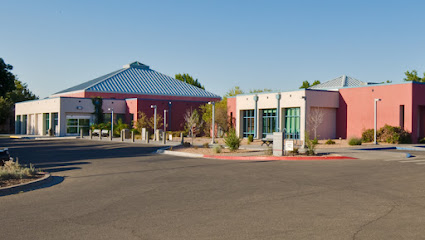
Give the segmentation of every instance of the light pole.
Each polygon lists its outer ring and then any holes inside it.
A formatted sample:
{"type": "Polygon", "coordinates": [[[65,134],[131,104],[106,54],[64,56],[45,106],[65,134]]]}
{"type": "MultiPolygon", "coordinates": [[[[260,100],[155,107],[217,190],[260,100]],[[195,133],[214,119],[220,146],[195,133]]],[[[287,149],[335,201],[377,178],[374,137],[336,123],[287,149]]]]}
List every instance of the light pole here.
{"type": "Polygon", "coordinates": [[[110,138],[112,141],[113,135],[113,121],[114,109],[112,108],[108,108],[109,111],[111,111],[111,131],[110,138]]]}
{"type": "Polygon", "coordinates": [[[215,102],[209,102],[207,103],[212,105],[212,139],[211,144],[215,144],[215,102]]]}
{"type": "Polygon", "coordinates": [[[306,136],[307,128],[306,130],[307,125],[306,127],[307,117],[307,101],[306,96],[303,96],[300,98],[304,99],[304,119],[303,123],[304,127],[304,138],[302,146],[302,149],[305,149],[306,136]]]}
{"type": "Polygon", "coordinates": [[[169,111],[164,109],[164,134],[166,131],[166,113],[169,111]]]}
{"type": "Polygon", "coordinates": [[[155,132],[156,134],[157,123],[156,119],[157,111],[157,106],[155,105],[150,105],[152,106],[150,107],[154,109],[154,139],[156,142],[157,138],[156,140],[156,136],[155,132]]]}
{"type": "Polygon", "coordinates": [[[374,101],[374,144],[377,144],[377,102],[380,101],[381,101],[381,99],[375,98],[374,101]]]}

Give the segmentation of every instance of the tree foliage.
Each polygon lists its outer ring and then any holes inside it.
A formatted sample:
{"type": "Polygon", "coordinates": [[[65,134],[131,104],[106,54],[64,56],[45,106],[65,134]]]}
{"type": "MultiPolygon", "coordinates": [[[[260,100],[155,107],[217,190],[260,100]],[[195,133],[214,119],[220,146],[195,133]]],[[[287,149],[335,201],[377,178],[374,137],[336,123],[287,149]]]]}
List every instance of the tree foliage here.
{"type": "Polygon", "coordinates": [[[30,100],[34,100],[39,98],[27,88],[27,85],[16,79],[14,81],[14,89],[6,93],[5,96],[0,96],[0,124],[3,124],[8,118],[12,119],[14,118],[13,113],[13,107],[15,103],[30,100]]]}
{"type": "Polygon", "coordinates": [[[3,59],[1,57],[0,60],[0,97],[5,97],[8,92],[10,92],[15,89],[15,75],[10,72],[13,68],[13,66],[5,63],[3,59]]]}
{"type": "Polygon", "coordinates": [[[406,81],[419,82],[425,82],[425,74],[424,72],[424,77],[422,77],[422,78],[418,76],[418,74],[416,70],[412,70],[411,72],[407,71],[404,74],[407,76],[402,80],[406,81]]]}
{"type": "Polygon", "coordinates": [[[319,80],[315,80],[312,84],[308,83],[310,82],[306,80],[307,81],[303,81],[303,82],[299,89],[306,89],[313,86],[317,85],[321,83],[319,80]]]}
{"type": "Polygon", "coordinates": [[[99,124],[104,122],[104,118],[102,104],[103,106],[103,101],[102,97],[93,97],[92,99],[92,103],[94,106],[94,111],[93,113],[95,117],[95,124],[99,124]]]}
{"type": "Polygon", "coordinates": [[[200,118],[199,114],[198,114],[197,110],[190,110],[188,109],[185,114],[184,117],[185,122],[185,126],[189,133],[192,139],[192,143],[191,144],[193,145],[194,138],[195,138],[198,133],[199,133],[201,128],[202,128],[203,122],[200,118]]]}
{"type": "Polygon", "coordinates": [[[250,90],[250,93],[257,93],[270,92],[274,92],[272,91],[274,90],[265,88],[263,89],[256,89],[250,90]]]}
{"type": "MultiPolygon", "coordinates": [[[[227,98],[223,98],[220,102],[216,102],[215,105],[215,122],[217,127],[221,129],[225,132],[228,132],[229,128],[229,121],[227,113],[227,98]]],[[[201,113],[202,115],[202,119],[204,122],[203,129],[204,133],[208,136],[210,136],[210,132],[212,125],[212,105],[210,104],[205,104],[200,106],[201,113]]]]}
{"type": "Polygon", "coordinates": [[[241,94],[245,93],[244,92],[239,86],[236,86],[234,87],[227,92],[224,97],[226,98],[227,97],[235,96],[241,94]]]}
{"type": "Polygon", "coordinates": [[[205,90],[205,87],[197,80],[199,79],[194,79],[193,77],[186,73],[182,74],[177,74],[175,75],[175,79],[176,79],[189,84],[205,90]]]}

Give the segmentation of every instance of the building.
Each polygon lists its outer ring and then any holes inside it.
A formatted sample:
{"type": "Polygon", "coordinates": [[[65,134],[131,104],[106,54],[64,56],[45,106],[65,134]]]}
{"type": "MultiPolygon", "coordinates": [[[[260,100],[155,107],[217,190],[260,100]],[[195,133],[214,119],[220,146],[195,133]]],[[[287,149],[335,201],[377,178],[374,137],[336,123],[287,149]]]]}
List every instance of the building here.
{"type": "Polygon", "coordinates": [[[56,136],[76,135],[82,130],[87,132],[90,125],[94,123],[94,114],[95,109],[92,98],[98,97],[102,98],[102,108],[105,119],[111,119],[111,113],[114,112],[114,118],[121,118],[125,122],[130,124],[138,119],[138,112],[144,112],[150,118],[153,114],[152,104],[157,107],[157,114],[162,116],[167,109],[167,130],[182,130],[184,123],[184,113],[188,110],[197,108],[201,105],[213,101],[219,101],[221,97],[153,70],[148,66],[138,62],[133,62],[116,71],[56,93],[45,99],[17,103],[15,107],[15,134],[46,135],[51,128],[56,136]]]}
{"type": "Polygon", "coordinates": [[[267,134],[285,129],[287,138],[303,141],[306,131],[312,136],[312,125],[311,120],[318,112],[323,115],[323,119],[317,130],[317,138],[322,139],[360,137],[364,130],[374,128],[374,109],[375,99],[381,99],[377,103],[377,129],[382,128],[386,124],[393,126],[399,126],[412,133],[412,141],[416,143],[419,138],[425,137],[425,85],[421,83],[409,82],[397,84],[384,84],[368,83],[346,76],[342,76],[307,89],[285,92],[249,94],[238,95],[228,99],[228,114],[232,120],[232,124],[235,128],[238,135],[242,137],[252,135],[256,138],[262,138],[267,134]]]}

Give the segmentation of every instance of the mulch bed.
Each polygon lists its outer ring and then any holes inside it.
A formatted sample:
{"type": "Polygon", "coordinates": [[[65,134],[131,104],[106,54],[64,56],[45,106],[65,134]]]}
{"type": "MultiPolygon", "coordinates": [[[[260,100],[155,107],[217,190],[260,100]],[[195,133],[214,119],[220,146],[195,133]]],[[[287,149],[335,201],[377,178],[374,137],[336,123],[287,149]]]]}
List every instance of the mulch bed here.
{"type": "Polygon", "coordinates": [[[30,182],[43,177],[45,175],[43,174],[38,174],[31,178],[18,179],[0,180],[0,187],[7,187],[24,183],[30,182]]]}

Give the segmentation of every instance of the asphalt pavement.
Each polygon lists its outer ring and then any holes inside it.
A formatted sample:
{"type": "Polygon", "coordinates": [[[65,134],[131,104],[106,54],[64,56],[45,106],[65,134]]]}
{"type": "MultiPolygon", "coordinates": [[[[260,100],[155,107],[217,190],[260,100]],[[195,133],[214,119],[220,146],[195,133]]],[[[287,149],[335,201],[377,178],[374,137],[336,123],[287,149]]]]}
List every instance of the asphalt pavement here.
{"type": "Polygon", "coordinates": [[[53,174],[59,180],[55,183],[33,191],[0,197],[0,239],[425,239],[425,166],[407,162],[400,156],[390,158],[382,152],[364,160],[291,161],[236,161],[187,158],[152,154],[159,146],[101,142],[82,140],[57,140],[45,141],[0,139],[0,146],[8,146],[12,155],[19,158],[21,163],[31,162],[53,174]]]}

